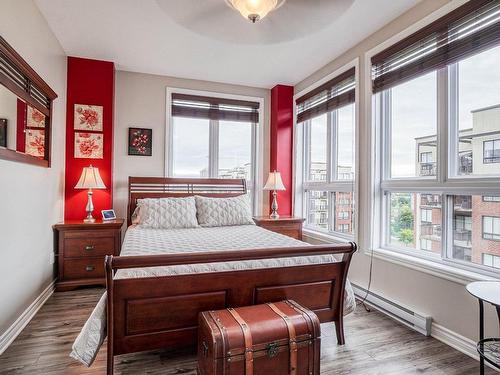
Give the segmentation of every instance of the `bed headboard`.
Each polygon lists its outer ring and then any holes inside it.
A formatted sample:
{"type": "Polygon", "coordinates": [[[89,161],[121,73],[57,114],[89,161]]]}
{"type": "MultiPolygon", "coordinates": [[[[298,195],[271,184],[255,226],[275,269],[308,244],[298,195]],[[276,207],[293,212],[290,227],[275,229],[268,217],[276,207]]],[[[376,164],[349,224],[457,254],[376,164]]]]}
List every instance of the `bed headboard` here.
{"type": "Polygon", "coordinates": [[[247,194],[246,179],[230,179],[208,178],[181,178],[149,177],[129,177],[128,189],[129,195],[127,211],[127,226],[131,225],[131,219],[137,204],[137,199],[146,198],[183,197],[198,195],[210,197],[232,197],[247,194]]]}

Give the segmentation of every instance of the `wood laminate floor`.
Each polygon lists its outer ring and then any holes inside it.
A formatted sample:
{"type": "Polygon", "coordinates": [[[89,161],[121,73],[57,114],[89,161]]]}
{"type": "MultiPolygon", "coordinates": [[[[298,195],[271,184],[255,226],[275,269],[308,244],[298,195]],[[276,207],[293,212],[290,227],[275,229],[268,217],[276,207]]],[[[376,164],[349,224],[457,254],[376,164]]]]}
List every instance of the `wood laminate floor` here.
{"type": "MultiPolygon", "coordinates": [[[[434,339],[425,337],[399,324],[393,320],[376,311],[368,313],[362,308],[358,308],[356,312],[345,319],[346,346],[337,346],[333,324],[322,324],[322,341],[321,374],[461,374],[478,374],[478,362],[434,339]]],[[[74,340],[102,293],[104,289],[85,289],[71,292],[55,293],[41,309],[20,335],[0,357],[0,374],[45,374],[49,375],[62,374],[105,374],[106,349],[104,344],[92,368],[88,368],[71,359],[68,355],[74,340]]],[[[195,375],[195,355],[188,353],[175,353],[163,351],[154,351],[115,357],[115,374],[184,374],[195,375]]],[[[487,374],[498,374],[492,370],[487,369],[487,374]]]]}

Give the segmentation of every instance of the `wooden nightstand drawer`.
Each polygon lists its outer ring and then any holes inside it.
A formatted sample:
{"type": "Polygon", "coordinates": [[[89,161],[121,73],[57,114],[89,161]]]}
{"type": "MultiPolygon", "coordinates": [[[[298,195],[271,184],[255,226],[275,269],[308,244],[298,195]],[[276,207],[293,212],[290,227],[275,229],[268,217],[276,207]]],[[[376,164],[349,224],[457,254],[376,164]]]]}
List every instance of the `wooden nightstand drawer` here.
{"type": "Polygon", "coordinates": [[[257,225],[268,230],[282,234],[302,241],[302,224],[304,219],[300,218],[290,217],[281,217],[277,219],[272,219],[266,216],[267,217],[254,217],[254,220],[257,225]]]}
{"type": "Polygon", "coordinates": [[[65,258],[78,257],[89,257],[101,255],[103,256],[114,253],[115,245],[115,240],[114,236],[106,237],[93,237],[89,234],[88,238],[65,238],[64,244],[65,248],[65,258]]]}
{"type": "Polygon", "coordinates": [[[105,285],[105,270],[104,263],[106,255],[119,255],[121,246],[121,228],[124,222],[121,218],[116,220],[103,222],[101,219],[93,223],[85,223],[80,220],[70,220],[57,224],[53,226],[54,234],[55,251],[58,256],[58,279],[56,285],[56,291],[62,291],[71,290],[80,286],[105,285]]]}
{"type": "Polygon", "coordinates": [[[302,239],[302,232],[300,229],[294,228],[279,228],[281,229],[265,228],[267,229],[284,235],[300,240],[302,239]]]}
{"type": "Polygon", "coordinates": [[[83,258],[66,260],[64,262],[64,278],[69,280],[74,279],[81,279],[102,278],[105,276],[104,269],[104,257],[91,257],[87,258],[83,258]]]}

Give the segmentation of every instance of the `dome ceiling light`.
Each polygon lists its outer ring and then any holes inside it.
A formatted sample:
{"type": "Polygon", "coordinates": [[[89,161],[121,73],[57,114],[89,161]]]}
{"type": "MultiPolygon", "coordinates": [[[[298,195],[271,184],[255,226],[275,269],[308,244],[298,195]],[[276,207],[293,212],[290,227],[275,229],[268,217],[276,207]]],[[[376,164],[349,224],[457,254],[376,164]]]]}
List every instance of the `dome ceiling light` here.
{"type": "Polygon", "coordinates": [[[226,3],[233,8],[240,12],[243,17],[249,20],[254,23],[262,19],[270,12],[280,7],[286,0],[226,0],[226,3]]]}

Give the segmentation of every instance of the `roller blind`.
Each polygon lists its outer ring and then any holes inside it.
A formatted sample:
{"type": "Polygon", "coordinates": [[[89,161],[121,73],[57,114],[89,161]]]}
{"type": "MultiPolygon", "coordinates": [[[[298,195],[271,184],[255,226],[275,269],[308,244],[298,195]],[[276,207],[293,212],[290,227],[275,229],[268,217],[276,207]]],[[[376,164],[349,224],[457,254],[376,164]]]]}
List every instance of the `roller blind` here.
{"type": "Polygon", "coordinates": [[[355,100],[355,68],[352,68],[345,72],[306,94],[300,97],[296,100],[297,110],[297,123],[299,123],[331,111],[335,109],[354,102],[355,100]]]}
{"type": "Polygon", "coordinates": [[[244,101],[221,98],[200,96],[174,93],[172,96],[172,116],[208,119],[258,123],[259,119],[259,102],[244,101]]]}
{"type": "Polygon", "coordinates": [[[420,30],[372,57],[372,84],[373,92],[379,92],[432,71],[442,68],[450,64],[500,44],[500,0],[470,0],[469,2],[420,30]]]}

